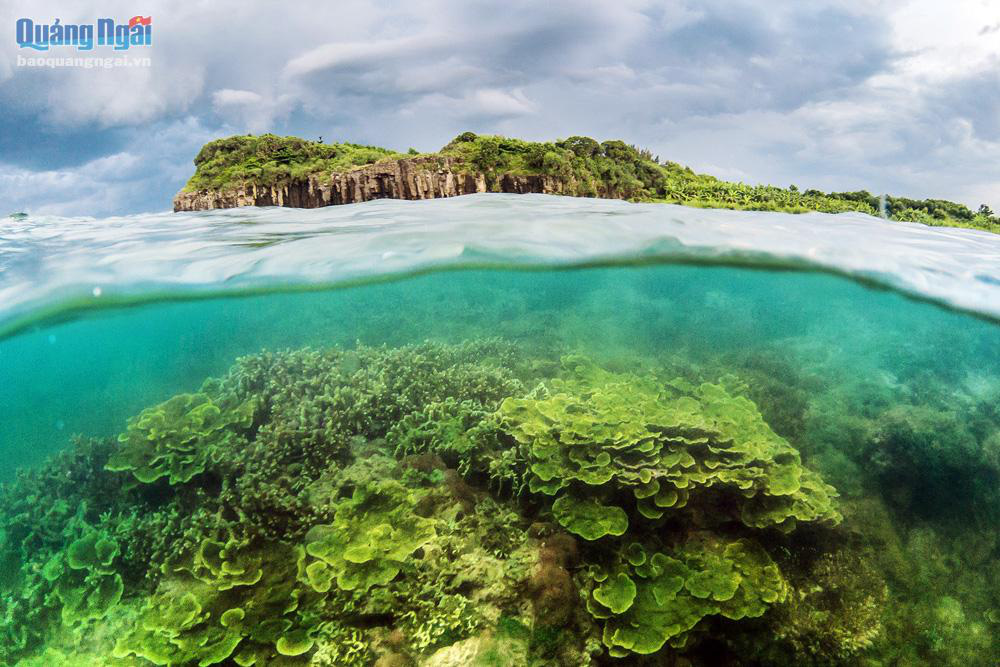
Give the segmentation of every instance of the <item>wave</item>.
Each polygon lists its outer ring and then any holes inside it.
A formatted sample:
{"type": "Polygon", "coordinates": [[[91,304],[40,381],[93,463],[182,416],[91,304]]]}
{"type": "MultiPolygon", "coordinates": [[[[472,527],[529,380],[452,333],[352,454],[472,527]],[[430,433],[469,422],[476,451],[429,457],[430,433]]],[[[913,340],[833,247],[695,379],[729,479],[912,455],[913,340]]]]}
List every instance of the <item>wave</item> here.
{"type": "Polygon", "coordinates": [[[672,205],[538,195],[478,194],[449,199],[414,201],[386,200],[309,210],[269,207],[178,213],[156,213],[105,218],[40,216],[12,217],[0,223],[0,336],[7,336],[50,319],[62,319],[90,309],[167,300],[291,290],[319,289],[447,268],[550,268],[650,262],[717,264],[831,272],[992,319],[1000,319],[1000,236],[986,232],[888,221],[862,214],[794,214],[701,209],[672,205]]]}

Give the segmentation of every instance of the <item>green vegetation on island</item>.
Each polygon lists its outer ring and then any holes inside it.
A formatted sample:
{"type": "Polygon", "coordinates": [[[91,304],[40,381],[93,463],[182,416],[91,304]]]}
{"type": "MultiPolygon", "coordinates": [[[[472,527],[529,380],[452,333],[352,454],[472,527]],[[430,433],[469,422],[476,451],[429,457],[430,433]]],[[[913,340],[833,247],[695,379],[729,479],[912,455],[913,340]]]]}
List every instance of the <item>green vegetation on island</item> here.
{"type": "MultiPolygon", "coordinates": [[[[709,208],[776,211],[799,213],[813,211],[832,213],[854,211],[879,215],[879,197],[866,191],[825,193],[818,190],[727,182],[671,162],[618,140],[599,142],[587,137],[574,136],[554,142],[537,142],[464,132],[437,152],[422,154],[413,149],[406,153],[350,143],[329,144],[271,134],[235,136],[206,143],[195,158],[196,171],[183,190],[190,192],[224,189],[247,183],[270,186],[316,175],[338,173],[378,162],[417,156],[458,159],[451,169],[485,174],[488,185],[495,185],[503,175],[544,175],[560,181],[566,194],[589,197],[609,197],[640,201],[653,201],[709,208]]],[[[984,204],[975,211],[963,204],[937,199],[920,200],[888,196],[885,203],[888,216],[893,220],[919,222],[930,225],[974,228],[1000,233],[1000,219],[984,204]]]]}
{"type": "Polygon", "coordinates": [[[264,185],[270,185],[291,179],[304,178],[311,174],[342,172],[356,167],[406,156],[387,149],[348,143],[328,144],[292,137],[281,137],[271,134],[259,135],[239,135],[212,141],[203,146],[195,158],[196,171],[184,188],[189,191],[224,188],[244,182],[252,182],[264,185]]]}

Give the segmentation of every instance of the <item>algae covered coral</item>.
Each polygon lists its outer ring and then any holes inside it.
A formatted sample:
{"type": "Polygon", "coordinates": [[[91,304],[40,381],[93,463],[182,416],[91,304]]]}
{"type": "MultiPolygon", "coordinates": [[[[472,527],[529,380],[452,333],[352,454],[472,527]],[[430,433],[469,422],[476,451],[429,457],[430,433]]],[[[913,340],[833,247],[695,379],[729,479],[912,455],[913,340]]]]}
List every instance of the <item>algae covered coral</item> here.
{"type": "MultiPolygon", "coordinates": [[[[462,343],[308,348],[243,356],[223,375],[139,412],[116,439],[78,441],[44,466],[22,473],[1,495],[0,661],[9,664],[208,665],[374,665],[827,664],[908,665],[958,644],[967,656],[990,655],[992,616],[969,621],[975,605],[962,590],[921,598],[915,589],[940,580],[947,549],[933,531],[901,536],[884,503],[841,495],[796,445],[823,453],[812,414],[768,420],[785,395],[804,379],[792,375],[779,386],[695,367],[657,366],[640,359],[608,365],[574,352],[551,359],[497,338],[462,343]],[[922,636],[927,645],[899,649],[893,635],[922,636]]],[[[919,441],[919,417],[879,420],[882,439],[919,441]]],[[[997,568],[994,543],[958,546],[985,569],[997,568]]]]}

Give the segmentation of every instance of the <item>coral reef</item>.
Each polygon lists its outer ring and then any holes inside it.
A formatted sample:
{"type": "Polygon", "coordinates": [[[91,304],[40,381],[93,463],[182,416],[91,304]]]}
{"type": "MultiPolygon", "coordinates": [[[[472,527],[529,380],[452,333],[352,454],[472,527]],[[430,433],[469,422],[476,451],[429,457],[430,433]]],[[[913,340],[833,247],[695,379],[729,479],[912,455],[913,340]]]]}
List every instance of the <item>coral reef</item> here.
{"type": "Polygon", "coordinates": [[[656,653],[668,641],[675,646],[684,646],[687,632],[707,616],[718,614],[733,620],[761,616],[771,604],[785,600],[787,586],[778,568],[763,549],[749,540],[726,541],[709,534],[694,534],[682,547],[667,554],[658,551],[649,553],[636,543],[631,544],[613,573],[601,568],[593,572],[594,586],[588,599],[588,609],[596,618],[605,619],[603,640],[612,656],[624,657],[632,653],[645,654],[656,653]]]}
{"type": "Polygon", "coordinates": [[[798,664],[849,662],[881,639],[884,632],[883,620],[890,590],[884,576],[874,565],[874,557],[862,549],[833,546],[807,566],[798,569],[785,605],[778,605],[772,625],[776,638],[788,644],[792,651],[784,660],[798,664]]]}
{"type": "MultiPolygon", "coordinates": [[[[528,490],[558,496],[552,507],[561,525],[591,541],[605,535],[623,535],[629,522],[622,508],[606,505],[590,495],[631,494],[636,514],[653,521],[710,495],[740,495],[739,515],[731,517],[753,528],[778,527],[790,532],[798,521],[840,521],[833,500],[837,493],[815,473],[802,466],[798,452],[766,425],[753,403],[744,397],[730,395],[722,386],[705,383],[697,387],[679,378],[663,385],[649,378],[609,373],[576,356],[565,359],[566,375],[538,388],[528,399],[507,398],[499,408],[506,427],[521,447],[528,464],[528,490]]],[[[724,510],[719,507],[713,518],[716,522],[724,510]]]]}
{"type": "Polygon", "coordinates": [[[111,471],[130,471],[139,482],[147,484],[166,476],[170,484],[184,483],[203,471],[227,449],[237,448],[246,444],[241,435],[251,424],[254,412],[253,402],[247,401],[235,407],[229,407],[218,403],[206,393],[177,395],[159,405],[147,409],[130,421],[126,430],[119,438],[120,446],[109,459],[107,467],[111,471]]]}
{"type": "Polygon", "coordinates": [[[316,525],[305,535],[305,551],[312,558],[305,568],[306,577],[312,588],[321,593],[328,592],[334,583],[340,589],[364,594],[373,586],[387,584],[399,574],[405,560],[415,551],[424,546],[436,536],[434,520],[417,516],[416,511],[421,497],[410,492],[402,485],[391,481],[370,481],[355,489],[351,498],[338,504],[333,523],[316,525]]]}
{"type": "Polygon", "coordinates": [[[301,551],[286,545],[250,545],[230,542],[220,549],[211,543],[197,553],[189,556],[187,574],[164,578],[131,631],[116,643],[113,654],[120,659],[134,654],[158,665],[188,664],[211,665],[230,659],[240,666],[274,664],[278,656],[295,657],[306,653],[313,645],[308,622],[308,604],[301,599],[303,591],[296,581],[301,565],[301,551]]]}
{"type": "Polygon", "coordinates": [[[26,666],[46,664],[418,667],[459,665],[557,667],[633,664],[989,665],[1000,620],[1000,539],[990,513],[998,415],[987,398],[967,399],[959,409],[928,401],[901,401],[877,381],[864,384],[873,399],[863,411],[834,389],[823,393],[814,375],[768,358],[740,367],[651,366],[628,358],[600,365],[579,354],[541,359],[499,339],[463,343],[291,350],[244,356],[225,374],[138,413],[115,441],[81,440],[43,466],[23,473],[0,493],[0,663],[26,666]],[[899,517],[926,485],[927,499],[944,498],[948,478],[975,482],[975,532],[944,522],[959,501],[899,517]],[[834,437],[856,472],[860,455],[872,457],[867,476],[844,500],[813,465],[829,465],[834,437]],[[892,466],[900,472],[884,498],[868,491],[892,466]],[[942,468],[919,477],[923,465],[942,468]]]}

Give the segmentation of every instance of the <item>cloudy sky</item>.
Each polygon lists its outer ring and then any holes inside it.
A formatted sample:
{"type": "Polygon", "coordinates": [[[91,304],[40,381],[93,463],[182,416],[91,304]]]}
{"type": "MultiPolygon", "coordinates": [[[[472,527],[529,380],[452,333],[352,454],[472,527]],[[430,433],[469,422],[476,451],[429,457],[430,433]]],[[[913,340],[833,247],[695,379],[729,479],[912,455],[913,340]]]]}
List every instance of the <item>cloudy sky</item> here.
{"type": "Polygon", "coordinates": [[[620,138],[672,160],[727,179],[836,190],[854,189],[1000,205],[1000,4],[983,0],[706,0],[507,1],[447,0],[296,2],[210,0],[123,2],[6,0],[0,8],[6,38],[0,38],[0,215],[19,210],[70,215],[103,215],[169,209],[172,196],[193,172],[192,158],[205,141],[230,134],[266,131],[382,145],[398,149],[436,150],[463,130],[548,140],[582,133],[599,139],[620,138]],[[125,20],[138,13],[154,17],[150,68],[36,69],[17,65],[18,56],[40,55],[15,44],[15,21],[24,16],[41,23],[89,23],[104,15],[125,20]]]}

